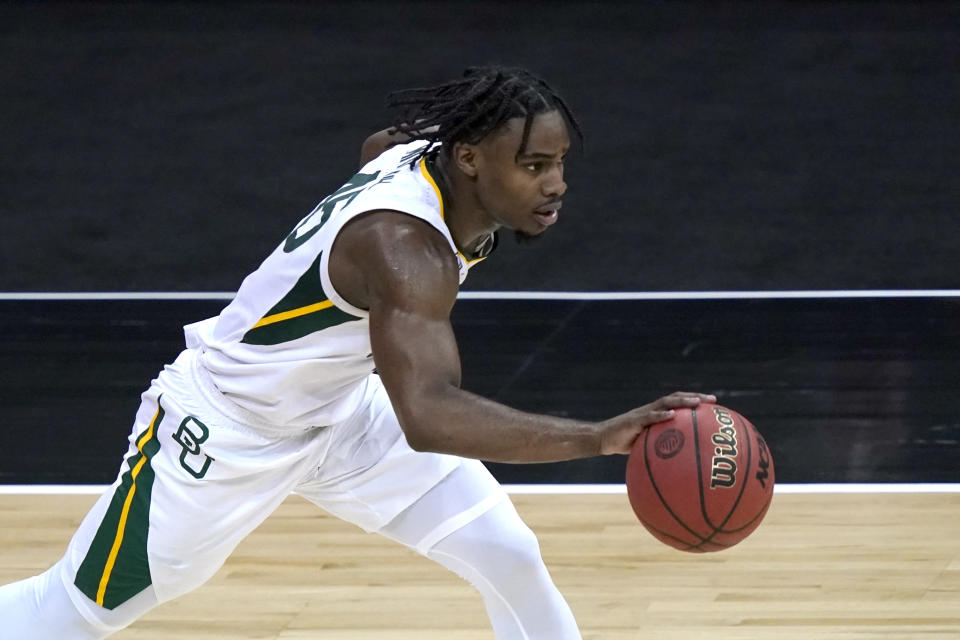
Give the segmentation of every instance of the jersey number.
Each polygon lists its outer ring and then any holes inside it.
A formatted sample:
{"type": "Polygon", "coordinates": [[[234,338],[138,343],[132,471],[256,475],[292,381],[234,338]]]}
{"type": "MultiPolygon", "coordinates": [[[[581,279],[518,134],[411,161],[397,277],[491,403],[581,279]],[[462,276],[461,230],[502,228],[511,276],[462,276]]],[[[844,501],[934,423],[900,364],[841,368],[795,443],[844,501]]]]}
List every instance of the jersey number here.
{"type": "Polygon", "coordinates": [[[286,238],[283,247],[284,253],[289,253],[295,250],[310,239],[324,224],[339,205],[346,206],[364,190],[366,186],[377,179],[380,174],[379,170],[369,174],[361,173],[355,174],[347,183],[319,203],[293,230],[286,238]]]}

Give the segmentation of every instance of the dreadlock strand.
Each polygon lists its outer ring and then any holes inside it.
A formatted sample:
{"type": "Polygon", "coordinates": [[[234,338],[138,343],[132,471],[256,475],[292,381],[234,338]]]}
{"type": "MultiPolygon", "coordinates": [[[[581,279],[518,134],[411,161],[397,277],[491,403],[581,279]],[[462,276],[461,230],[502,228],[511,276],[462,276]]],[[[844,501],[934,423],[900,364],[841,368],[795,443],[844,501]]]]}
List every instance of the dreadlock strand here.
{"type": "Polygon", "coordinates": [[[415,163],[432,151],[438,142],[449,148],[456,142],[477,143],[501,128],[512,118],[524,117],[524,124],[520,152],[525,150],[535,115],[558,109],[582,141],[582,133],[580,127],[566,103],[547,83],[524,69],[494,66],[467,68],[460,78],[432,87],[406,89],[390,93],[387,98],[388,106],[397,112],[390,132],[398,132],[414,140],[424,140],[429,142],[413,161],[415,163]]]}

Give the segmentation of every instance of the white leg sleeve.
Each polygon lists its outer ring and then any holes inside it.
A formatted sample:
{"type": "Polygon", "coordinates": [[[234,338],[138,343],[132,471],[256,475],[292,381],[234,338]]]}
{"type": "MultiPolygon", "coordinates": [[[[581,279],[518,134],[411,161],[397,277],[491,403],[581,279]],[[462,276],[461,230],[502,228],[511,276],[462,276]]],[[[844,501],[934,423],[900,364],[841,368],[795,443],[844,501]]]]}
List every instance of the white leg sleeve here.
{"type": "Polygon", "coordinates": [[[464,464],[383,529],[380,533],[415,549],[464,578],[480,592],[496,636],[500,640],[580,640],[581,636],[570,608],[554,584],[542,559],[537,539],[520,517],[502,489],[481,465],[464,464]]]}
{"type": "Polygon", "coordinates": [[[87,598],[74,587],[65,583],[62,572],[62,564],[59,562],[41,575],[0,587],[0,640],[99,640],[121,629],[158,604],[152,588],[148,588],[120,607],[112,611],[101,608],[87,598]]]}

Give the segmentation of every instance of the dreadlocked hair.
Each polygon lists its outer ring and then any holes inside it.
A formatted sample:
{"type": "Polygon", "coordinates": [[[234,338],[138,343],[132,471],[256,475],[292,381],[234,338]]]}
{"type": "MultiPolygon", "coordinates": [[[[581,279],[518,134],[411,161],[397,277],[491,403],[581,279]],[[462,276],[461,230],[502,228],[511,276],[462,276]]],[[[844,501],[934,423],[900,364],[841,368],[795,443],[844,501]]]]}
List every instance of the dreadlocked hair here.
{"type": "MultiPolygon", "coordinates": [[[[387,98],[388,107],[398,112],[389,133],[406,135],[410,140],[426,140],[432,143],[441,143],[449,150],[455,142],[478,143],[514,117],[525,117],[524,126],[518,156],[525,151],[533,119],[538,114],[558,110],[582,143],[583,135],[578,123],[564,101],[548,84],[525,69],[495,66],[467,68],[461,78],[433,87],[408,89],[390,93],[387,98]]],[[[436,144],[429,144],[411,161],[411,166],[430,153],[436,144]]]]}

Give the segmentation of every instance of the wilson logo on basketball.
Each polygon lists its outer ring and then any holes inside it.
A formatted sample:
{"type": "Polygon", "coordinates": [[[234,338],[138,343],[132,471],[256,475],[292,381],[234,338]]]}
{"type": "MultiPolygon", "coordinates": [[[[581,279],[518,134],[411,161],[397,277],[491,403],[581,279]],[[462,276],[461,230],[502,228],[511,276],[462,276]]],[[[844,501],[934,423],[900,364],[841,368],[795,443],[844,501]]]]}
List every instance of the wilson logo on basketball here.
{"type": "Polygon", "coordinates": [[[684,442],[684,437],[682,432],[676,429],[671,428],[659,435],[654,444],[654,449],[658,458],[664,459],[668,459],[676,455],[683,448],[684,442]]]}
{"type": "Polygon", "coordinates": [[[710,488],[713,489],[718,487],[727,488],[733,487],[736,483],[736,475],[737,467],[735,459],[738,454],[738,447],[737,433],[733,418],[723,407],[714,407],[714,413],[720,430],[711,437],[711,442],[716,446],[712,462],[710,488]]]}

